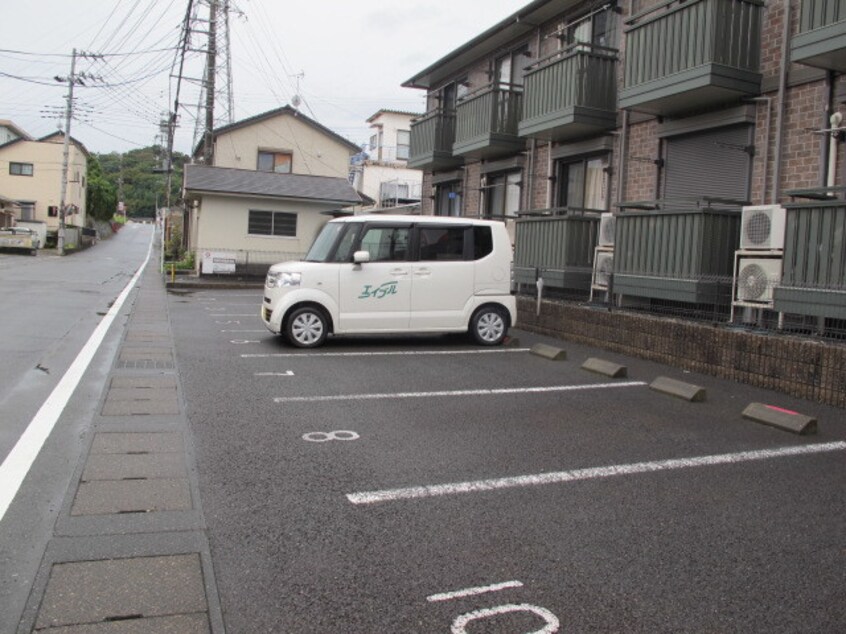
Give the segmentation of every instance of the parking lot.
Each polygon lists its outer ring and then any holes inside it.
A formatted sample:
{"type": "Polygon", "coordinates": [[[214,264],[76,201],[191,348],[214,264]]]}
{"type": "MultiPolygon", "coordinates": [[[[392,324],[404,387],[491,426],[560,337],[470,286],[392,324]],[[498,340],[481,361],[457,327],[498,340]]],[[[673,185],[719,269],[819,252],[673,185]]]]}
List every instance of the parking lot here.
{"type": "Polygon", "coordinates": [[[226,628],[231,632],[390,632],[777,631],[841,631],[846,623],[846,544],[843,539],[846,439],[844,411],[514,330],[515,345],[484,349],[459,336],[337,339],[312,352],[291,348],[265,330],[258,316],[262,295],[259,289],[171,293],[169,300],[181,389],[192,433],[202,500],[226,628]],[[798,436],[742,419],[741,412],[752,401],[796,410],[820,420],[817,436],[798,436]],[[706,387],[706,402],[691,403],[649,389],[657,376],[669,376],[706,387]],[[589,356],[625,364],[629,376],[615,380],[580,367],[589,356]],[[568,359],[555,362],[529,352],[538,342],[564,347],[568,359]]]}

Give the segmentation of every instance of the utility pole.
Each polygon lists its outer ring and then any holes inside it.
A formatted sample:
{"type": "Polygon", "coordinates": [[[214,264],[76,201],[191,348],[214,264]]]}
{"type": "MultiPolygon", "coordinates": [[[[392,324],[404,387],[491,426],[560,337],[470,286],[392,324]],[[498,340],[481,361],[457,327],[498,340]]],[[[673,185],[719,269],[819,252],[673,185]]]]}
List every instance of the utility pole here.
{"type": "Polygon", "coordinates": [[[216,38],[218,5],[217,0],[210,0],[210,13],[208,43],[207,60],[206,67],[208,71],[207,75],[206,96],[204,159],[205,165],[211,165],[213,161],[213,142],[215,91],[216,61],[216,38]]]}
{"type": "Polygon", "coordinates": [[[67,197],[69,153],[71,123],[73,111],[73,93],[76,80],[75,72],[77,51],[74,47],[72,55],[71,70],[68,80],[68,91],[65,118],[65,126],[63,144],[63,158],[61,180],[60,207],[59,208],[59,226],[57,244],[59,255],[64,255],[65,237],[66,195],[67,197]]]}

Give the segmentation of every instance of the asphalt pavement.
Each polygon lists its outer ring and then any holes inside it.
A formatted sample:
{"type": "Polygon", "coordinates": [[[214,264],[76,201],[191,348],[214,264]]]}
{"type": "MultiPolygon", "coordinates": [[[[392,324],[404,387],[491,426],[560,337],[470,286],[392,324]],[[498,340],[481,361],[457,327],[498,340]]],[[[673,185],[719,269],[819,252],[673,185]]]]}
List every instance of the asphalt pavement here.
{"type": "Polygon", "coordinates": [[[315,351],[295,350],[264,329],[259,318],[260,288],[171,288],[151,261],[144,269],[0,527],[2,578],[0,632],[87,632],[380,633],[657,632],[838,632],[846,629],[846,547],[843,543],[846,437],[842,410],[515,330],[510,346],[481,349],[462,336],[337,338],[315,351]],[[742,410],[753,401],[813,416],[819,423],[817,435],[799,436],[742,418],[742,410]],[[702,386],[708,394],[703,402],[688,402],[648,388],[659,375],[702,386]],[[625,365],[626,377],[610,378],[581,368],[590,357],[625,365]],[[531,352],[540,343],[566,350],[566,359],[554,361],[531,352]],[[33,525],[46,532],[43,539],[27,540],[33,525]]]}

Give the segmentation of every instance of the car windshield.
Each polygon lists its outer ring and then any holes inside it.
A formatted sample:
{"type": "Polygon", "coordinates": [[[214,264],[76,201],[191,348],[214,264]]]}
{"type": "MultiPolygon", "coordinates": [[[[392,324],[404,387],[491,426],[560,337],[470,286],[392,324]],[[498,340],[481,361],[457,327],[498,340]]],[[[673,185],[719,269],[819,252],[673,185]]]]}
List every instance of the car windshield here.
{"type": "Polygon", "coordinates": [[[344,227],[343,223],[330,223],[326,224],[318,235],[305,257],[305,261],[314,262],[326,262],[338,236],[344,227]]]}

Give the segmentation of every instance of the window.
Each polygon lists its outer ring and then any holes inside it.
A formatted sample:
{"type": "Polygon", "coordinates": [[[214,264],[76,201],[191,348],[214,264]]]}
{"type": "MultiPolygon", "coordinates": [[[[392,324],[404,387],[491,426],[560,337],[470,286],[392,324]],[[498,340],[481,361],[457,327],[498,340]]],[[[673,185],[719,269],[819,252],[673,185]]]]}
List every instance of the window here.
{"type": "Polygon", "coordinates": [[[397,145],[396,158],[399,160],[406,160],[409,158],[410,138],[410,131],[400,130],[397,133],[397,145]]]}
{"type": "Polygon", "coordinates": [[[28,163],[10,162],[9,169],[10,175],[33,176],[34,172],[34,168],[32,163],[28,163]]]}
{"type": "Polygon", "coordinates": [[[371,136],[369,145],[371,151],[375,151],[378,149],[379,145],[379,135],[378,133],[371,136]]]}
{"type": "Polygon", "coordinates": [[[435,206],[434,215],[445,216],[461,216],[462,198],[461,181],[452,181],[436,185],[435,206]]]}
{"type": "Polygon", "coordinates": [[[292,154],[289,152],[281,152],[259,151],[258,154],[257,171],[281,173],[288,174],[292,172],[292,154]]]}
{"type": "Polygon", "coordinates": [[[464,243],[465,229],[461,227],[421,227],[419,231],[419,260],[424,261],[455,261],[464,259],[464,243]]]}
{"type": "Polygon", "coordinates": [[[354,246],[358,237],[361,227],[361,223],[350,224],[339,243],[334,256],[333,261],[338,262],[352,262],[354,253],[354,246]]]}
{"type": "Polygon", "coordinates": [[[370,261],[391,261],[406,260],[408,255],[409,233],[409,227],[369,227],[362,237],[360,250],[370,252],[370,261]]]}
{"type": "Polygon", "coordinates": [[[516,215],[520,208],[521,186],[521,172],[517,171],[488,176],[485,192],[485,212],[487,217],[495,218],[512,217],[516,215]]]}
{"type": "Polygon", "coordinates": [[[59,209],[58,206],[48,206],[48,217],[58,217],[58,213],[59,209]]]}
{"type": "Polygon", "coordinates": [[[36,203],[31,201],[18,201],[18,205],[20,206],[21,215],[20,219],[23,221],[31,220],[35,220],[35,207],[36,203]]]}
{"type": "Polygon", "coordinates": [[[474,240],[474,259],[478,260],[488,255],[493,252],[493,240],[491,228],[486,226],[476,226],[473,228],[474,240]]]}
{"type": "Polygon", "coordinates": [[[524,82],[524,78],[528,64],[529,49],[527,45],[523,45],[517,49],[497,59],[495,63],[495,70],[496,80],[499,86],[504,89],[515,87],[521,87],[524,82]]]}
{"type": "Polygon", "coordinates": [[[572,45],[578,43],[592,44],[598,46],[614,48],[614,6],[609,4],[590,14],[573,21],[566,26],[563,34],[566,45],[572,45]]]}
{"type": "Polygon", "coordinates": [[[256,210],[250,210],[248,221],[248,233],[252,235],[268,235],[275,236],[296,237],[297,213],[292,213],[256,210]]]}
{"type": "Polygon", "coordinates": [[[607,182],[608,155],[597,157],[586,158],[573,161],[559,162],[557,172],[557,206],[584,209],[605,211],[608,207],[607,182]]]}

